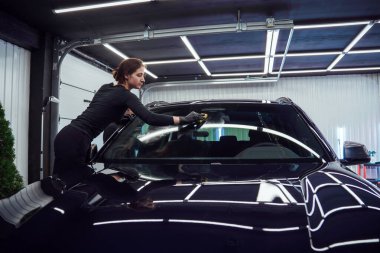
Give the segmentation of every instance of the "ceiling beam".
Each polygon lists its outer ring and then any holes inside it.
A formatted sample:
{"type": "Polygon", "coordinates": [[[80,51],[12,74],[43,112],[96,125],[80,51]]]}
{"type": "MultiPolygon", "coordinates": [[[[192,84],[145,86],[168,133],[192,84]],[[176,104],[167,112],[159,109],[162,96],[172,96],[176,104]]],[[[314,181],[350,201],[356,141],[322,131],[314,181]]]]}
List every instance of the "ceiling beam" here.
{"type": "Polygon", "coordinates": [[[37,30],[24,23],[13,17],[1,11],[0,12],[0,39],[4,40],[8,42],[26,49],[36,49],[40,47],[40,36],[37,30]]]}

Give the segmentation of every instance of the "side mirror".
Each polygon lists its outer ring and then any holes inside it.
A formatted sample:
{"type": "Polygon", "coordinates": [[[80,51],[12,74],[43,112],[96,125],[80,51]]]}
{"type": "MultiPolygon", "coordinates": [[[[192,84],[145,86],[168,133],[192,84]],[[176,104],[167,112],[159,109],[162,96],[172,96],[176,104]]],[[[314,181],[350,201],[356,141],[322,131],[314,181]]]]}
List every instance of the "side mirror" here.
{"type": "Polygon", "coordinates": [[[369,153],[365,145],[358,143],[349,141],[345,141],[344,143],[343,150],[343,157],[345,157],[341,160],[342,164],[347,165],[353,165],[362,164],[370,162],[371,158],[370,159],[369,153]]]}

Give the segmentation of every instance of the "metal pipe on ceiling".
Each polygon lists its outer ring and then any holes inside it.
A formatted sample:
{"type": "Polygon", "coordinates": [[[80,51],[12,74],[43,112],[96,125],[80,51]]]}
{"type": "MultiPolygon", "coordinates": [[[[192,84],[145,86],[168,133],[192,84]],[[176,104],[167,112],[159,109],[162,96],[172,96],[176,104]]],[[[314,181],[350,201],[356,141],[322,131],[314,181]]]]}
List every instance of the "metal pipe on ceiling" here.
{"type": "Polygon", "coordinates": [[[251,22],[243,23],[241,22],[228,24],[201,26],[187,27],[167,29],[158,30],[148,29],[144,31],[130,33],[126,33],[107,36],[104,36],[93,40],[93,44],[115,43],[120,42],[133,41],[146,40],[158,38],[163,38],[194,35],[210,34],[232,32],[259,31],[277,29],[292,29],[294,26],[292,20],[274,20],[273,23],[265,22],[251,22]]]}

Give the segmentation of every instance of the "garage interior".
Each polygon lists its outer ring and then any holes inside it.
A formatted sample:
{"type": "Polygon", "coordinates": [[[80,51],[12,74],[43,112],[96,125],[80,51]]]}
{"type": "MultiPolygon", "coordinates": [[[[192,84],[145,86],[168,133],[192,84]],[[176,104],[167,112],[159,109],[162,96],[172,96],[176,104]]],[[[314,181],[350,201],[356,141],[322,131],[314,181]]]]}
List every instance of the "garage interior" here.
{"type": "MultiPolygon", "coordinates": [[[[380,4],[377,0],[295,1],[274,0],[270,1],[232,1],[228,0],[188,1],[158,0],[126,5],[65,12],[73,7],[104,4],[105,0],[48,0],[32,1],[15,0],[0,2],[0,99],[15,136],[16,165],[26,184],[51,174],[53,157],[52,144],[56,133],[84,110],[98,88],[103,84],[113,81],[111,71],[126,57],[139,57],[147,64],[148,72],[146,84],[138,94],[144,104],[156,101],[176,101],[206,99],[228,99],[232,98],[274,100],[279,97],[288,97],[303,108],[320,128],[338,155],[342,157],[341,150],[344,140],[356,141],[366,145],[372,156],[371,163],[380,162],[380,4]]],[[[372,180],[380,180],[380,166],[368,167],[364,176],[372,180]]],[[[100,135],[94,142],[100,147],[102,143],[100,135]]]]}

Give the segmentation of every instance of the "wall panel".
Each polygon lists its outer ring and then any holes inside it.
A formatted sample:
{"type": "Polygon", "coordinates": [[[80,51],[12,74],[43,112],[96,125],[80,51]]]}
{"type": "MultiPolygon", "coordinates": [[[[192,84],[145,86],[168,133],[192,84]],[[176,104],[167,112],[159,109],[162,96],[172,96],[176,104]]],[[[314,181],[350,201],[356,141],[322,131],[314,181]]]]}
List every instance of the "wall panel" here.
{"type": "Polygon", "coordinates": [[[289,78],[283,77],[276,83],[231,84],[221,85],[199,85],[168,87],[157,87],[147,90],[144,94],[142,100],[144,104],[154,101],[166,101],[170,102],[199,99],[220,99],[227,98],[266,99],[273,100],[279,97],[289,97],[305,111],[319,127],[338,155],[341,156],[341,145],[345,139],[360,142],[366,145],[369,150],[377,151],[371,162],[380,161],[380,87],[379,74],[359,74],[357,75],[345,75],[289,78]]]}
{"type": "Polygon", "coordinates": [[[29,51],[11,44],[4,41],[0,40],[0,101],[2,104],[5,111],[6,119],[10,121],[11,126],[15,141],[15,151],[16,157],[15,164],[26,184],[28,180],[28,133],[29,111],[29,97],[30,65],[30,53],[29,51]]]}
{"type": "MultiPolygon", "coordinates": [[[[61,81],[59,98],[60,100],[59,107],[60,121],[57,129],[60,130],[67,125],[87,108],[90,103],[86,101],[91,101],[94,95],[94,92],[99,89],[101,85],[112,82],[113,78],[111,74],[100,69],[80,59],[69,54],[64,59],[62,63],[60,77],[61,81]]],[[[103,145],[102,134],[92,142],[97,144],[99,149],[103,145]]]]}

